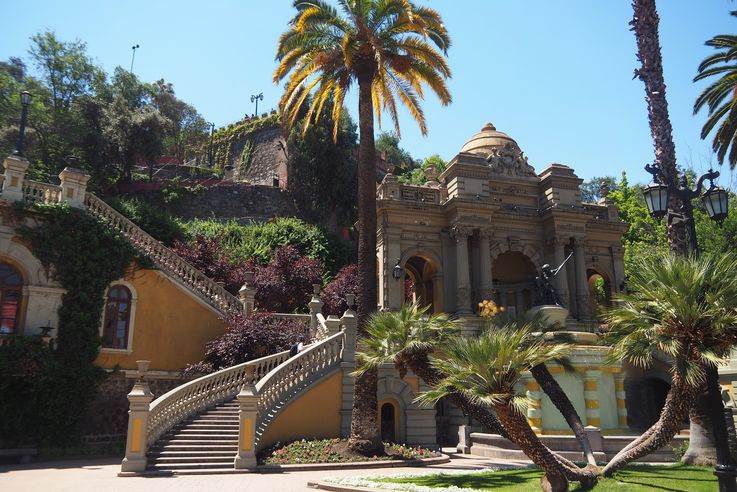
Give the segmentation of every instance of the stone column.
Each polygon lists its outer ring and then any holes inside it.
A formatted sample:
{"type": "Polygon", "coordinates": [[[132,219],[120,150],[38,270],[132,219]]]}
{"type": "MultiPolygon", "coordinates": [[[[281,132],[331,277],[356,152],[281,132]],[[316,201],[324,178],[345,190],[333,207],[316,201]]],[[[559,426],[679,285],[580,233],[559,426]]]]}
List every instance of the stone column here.
{"type": "Polygon", "coordinates": [[[526,394],[529,401],[526,417],[531,428],[537,434],[541,434],[542,432],[541,392],[538,382],[533,377],[529,376],[523,379],[527,389],[526,394]]]}
{"type": "Polygon", "coordinates": [[[470,314],[472,311],[470,307],[471,290],[469,270],[468,242],[468,238],[472,233],[472,229],[466,226],[456,225],[451,229],[451,236],[456,242],[456,295],[457,307],[456,312],[459,314],[470,314]]]}
{"type": "Polygon", "coordinates": [[[259,396],[256,390],[253,379],[253,367],[247,367],[247,378],[248,382],[244,384],[240,392],[237,397],[239,408],[238,417],[239,421],[238,450],[234,460],[234,469],[242,469],[255,468],[257,464],[255,449],[255,435],[259,396]]]}
{"type": "MultiPolygon", "coordinates": [[[[561,271],[554,277],[555,287],[559,298],[564,307],[569,307],[571,303],[569,298],[568,279],[565,270],[571,266],[567,263],[562,271],[561,271]]],[[[565,260],[565,241],[561,238],[557,237],[553,239],[554,245],[554,257],[555,265],[552,266],[556,268],[562,264],[565,260]]]]}
{"type": "Polygon", "coordinates": [[[621,372],[614,373],[614,382],[617,406],[618,427],[624,429],[628,428],[627,418],[626,399],[624,384],[625,375],[621,372]]]}
{"type": "Polygon", "coordinates": [[[355,296],[349,293],[346,297],[348,308],[340,319],[345,331],[345,337],[343,351],[341,355],[342,360],[340,364],[342,375],[341,391],[342,391],[342,401],[340,413],[341,417],[341,436],[346,437],[350,436],[353,397],[354,393],[355,380],[352,374],[356,367],[355,360],[355,353],[357,333],[357,316],[354,310],[355,296]]]}
{"type": "Polygon", "coordinates": [[[482,300],[491,300],[493,295],[493,281],[491,256],[490,247],[490,241],[493,234],[492,229],[480,229],[480,282],[481,296],[482,300]]]}
{"type": "Polygon", "coordinates": [[[92,177],[81,170],[73,167],[66,167],[59,175],[62,192],[61,201],[68,203],[70,207],[79,208],[85,208],[85,199],[87,182],[92,177]]]}
{"type": "Polygon", "coordinates": [[[345,330],[345,339],[343,351],[342,361],[354,364],[355,362],[355,354],[357,335],[357,315],[353,308],[355,301],[355,295],[351,294],[347,294],[346,297],[348,308],[344,313],[341,319],[341,323],[345,330]]]}
{"type": "Polygon", "coordinates": [[[576,296],[577,312],[579,321],[583,321],[589,319],[589,300],[588,279],[586,274],[586,270],[584,248],[584,242],[582,238],[575,240],[574,247],[575,273],[576,283],[576,296]]]}
{"type": "Polygon", "coordinates": [[[3,163],[5,170],[4,174],[5,178],[3,183],[2,198],[11,201],[23,201],[24,199],[22,188],[26,171],[29,165],[29,161],[22,157],[10,155],[4,159],[3,163]]]}
{"type": "Polygon", "coordinates": [[[154,397],[150,390],[148,383],[141,378],[134,385],[127,397],[129,402],[129,418],[126,445],[126,453],[121,465],[121,471],[123,474],[145,472],[147,464],[146,452],[147,446],[147,428],[149,413],[149,406],[154,397]]]}
{"type": "Polygon", "coordinates": [[[321,313],[322,306],[324,305],[323,301],[320,298],[320,284],[313,284],[313,295],[309,303],[310,313],[310,336],[315,337],[317,333],[318,323],[317,314],[321,313]]]}
{"type": "Polygon", "coordinates": [[[245,282],[239,291],[239,298],[242,305],[245,317],[249,317],[253,313],[255,304],[255,296],[256,290],[253,284],[253,272],[245,272],[245,282]]]}
{"type": "Polygon", "coordinates": [[[598,392],[598,384],[601,377],[601,370],[587,369],[584,376],[584,396],[586,412],[586,425],[600,428],[601,424],[600,420],[600,416],[598,392]]]}

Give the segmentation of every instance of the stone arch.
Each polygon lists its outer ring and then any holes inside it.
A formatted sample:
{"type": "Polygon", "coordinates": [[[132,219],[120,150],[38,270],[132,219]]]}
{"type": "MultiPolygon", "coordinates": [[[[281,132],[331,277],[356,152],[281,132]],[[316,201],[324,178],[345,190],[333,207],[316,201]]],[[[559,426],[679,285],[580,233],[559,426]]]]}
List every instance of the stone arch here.
{"type": "Polygon", "coordinates": [[[377,393],[379,405],[378,412],[379,421],[381,418],[381,404],[388,402],[396,404],[394,417],[398,422],[397,428],[399,432],[396,436],[398,442],[407,442],[407,409],[412,407],[415,396],[413,389],[408,383],[392,375],[386,375],[378,379],[377,386],[377,393]]]}
{"type": "Polygon", "coordinates": [[[530,244],[521,245],[513,243],[510,246],[509,242],[497,242],[492,244],[490,250],[492,264],[496,260],[498,256],[504,253],[512,251],[513,252],[519,252],[527,256],[536,267],[541,265],[541,258],[536,248],[530,244]]]}
{"type": "Polygon", "coordinates": [[[37,257],[36,258],[28,248],[18,241],[13,240],[13,234],[0,229],[0,257],[13,264],[17,267],[24,278],[25,284],[39,286],[52,286],[57,287],[60,285],[51,279],[46,269],[37,257]]]}
{"type": "Polygon", "coordinates": [[[537,268],[532,259],[521,251],[510,249],[501,253],[493,259],[492,267],[494,294],[494,301],[499,305],[505,307],[510,316],[514,316],[527,310],[533,305],[536,295],[535,277],[537,273],[537,268]]]}
{"type": "Polygon", "coordinates": [[[400,258],[400,265],[405,273],[405,289],[407,286],[407,279],[411,279],[414,290],[412,299],[408,296],[406,290],[402,290],[405,300],[420,300],[421,305],[430,307],[430,312],[436,313],[440,311],[442,306],[442,263],[438,255],[429,250],[414,248],[410,248],[403,251],[400,258]]]}
{"type": "Polygon", "coordinates": [[[612,300],[613,289],[610,278],[607,272],[599,268],[589,268],[586,273],[587,277],[587,282],[589,293],[589,312],[593,315],[600,312],[602,308],[611,306],[612,300]],[[598,284],[603,280],[603,298],[600,294],[598,284]]]}

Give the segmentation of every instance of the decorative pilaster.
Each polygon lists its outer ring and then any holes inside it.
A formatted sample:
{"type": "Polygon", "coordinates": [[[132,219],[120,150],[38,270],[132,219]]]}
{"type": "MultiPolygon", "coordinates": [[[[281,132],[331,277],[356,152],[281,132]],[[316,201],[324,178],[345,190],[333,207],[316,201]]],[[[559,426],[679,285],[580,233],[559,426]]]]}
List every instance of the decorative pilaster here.
{"type": "Polygon", "coordinates": [[[245,282],[239,291],[239,298],[242,305],[245,317],[249,317],[253,313],[255,304],[255,296],[256,290],[253,281],[254,272],[245,272],[245,282]]]}
{"type": "Polygon", "coordinates": [[[481,283],[480,287],[482,300],[488,300],[492,299],[493,290],[491,253],[490,250],[490,242],[493,232],[491,229],[481,229],[479,234],[480,242],[480,277],[481,283]]]}
{"type": "Polygon", "coordinates": [[[82,170],[72,167],[66,167],[59,175],[62,192],[61,201],[68,203],[70,207],[79,208],[85,208],[84,204],[87,184],[91,177],[82,170]]]}
{"type": "Polygon", "coordinates": [[[583,238],[578,238],[574,243],[574,254],[575,268],[576,290],[577,312],[579,321],[583,321],[589,319],[589,299],[588,280],[586,270],[583,238]]]}
{"type": "MultiPolygon", "coordinates": [[[[563,271],[559,272],[554,278],[555,286],[558,296],[564,307],[569,307],[571,303],[569,297],[568,278],[565,269],[570,266],[567,264],[563,267],[563,271]]],[[[565,241],[561,238],[557,237],[553,239],[554,251],[554,259],[555,263],[554,267],[557,268],[565,261],[565,241]]]]}
{"type": "Polygon", "coordinates": [[[541,392],[538,382],[532,377],[527,377],[523,379],[527,389],[526,394],[529,401],[526,415],[529,425],[536,434],[541,434],[542,430],[541,392]]]}
{"type": "Polygon", "coordinates": [[[598,392],[598,384],[601,377],[601,370],[587,369],[584,376],[584,396],[586,412],[586,425],[601,428],[598,392]]]}
{"type": "Polygon", "coordinates": [[[468,242],[468,238],[472,233],[472,228],[460,225],[455,225],[451,230],[451,236],[456,242],[456,296],[457,308],[456,312],[460,314],[470,314],[472,311],[470,307],[471,290],[469,270],[468,242]]]}
{"type": "Polygon", "coordinates": [[[355,294],[347,294],[346,297],[348,308],[343,315],[341,319],[341,323],[345,330],[345,341],[343,350],[342,361],[351,364],[355,364],[355,354],[357,335],[357,315],[353,308],[355,301],[355,294]]]}
{"type": "Polygon", "coordinates": [[[310,336],[315,338],[317,331],[318,323],[317,314],[321,313],[322,306],[324,305],[323,301],[320,298],[320,284],[313,284],[313,295],[309,303],[310,313],[310,336]]]}
{"type": "Polygon", "coordinates": [[[137,361],[139,365],[139,378],[127,396],[129,403],[129,418],[126,445],[126,453],[121,465],[121,473],[137,473],[146,471],[147,461],[146,455],[147,445],[147,431],[150,403],[154,397],[150,390],[149,384],[142,378],[148,368],[148,361],[137,361]]]}
{"type": "Polygon", "coordinates": [[[238,447],[238,451],[234,461],[234,469],[241,469],[255,468],[257,464],[255,449],[255,436],[258,406],[258,394],[253,381],[253,367],[247,366],[247,374],[248,382],[244,384],[240,392],[237,397],[239,408],[238,416],[239,422],[238,447]]]}
{"type": "Polygon", "coordinates": [[[3,183],[2,198],[11,201],[23,201],[24,199],[22,188],[26,171],[29,166],[29,161],[22,157],[10,155],[4,159],[3,163],[5,170],[4,174],[5,178],[3,183]]]}
{"type": "Polygon", "coordinates": [[[621,372],[614,373],[614,381],[617,409],[618,424],[619,428],[625,429],[628,428],[627,418],[626,399],[624,384],[625,375],[621,372]]]}

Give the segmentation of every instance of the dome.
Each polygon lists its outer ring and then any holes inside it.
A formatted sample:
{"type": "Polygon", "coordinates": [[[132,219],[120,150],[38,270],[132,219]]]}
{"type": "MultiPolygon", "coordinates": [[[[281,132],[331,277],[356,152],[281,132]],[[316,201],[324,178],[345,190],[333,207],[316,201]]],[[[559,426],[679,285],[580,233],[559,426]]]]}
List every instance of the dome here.
{"type": "Polygon", "coordinates": [[[505,133],[497,131],[493,124],[487,123],[480,132],[469,139],[462,147],[461,152],[466,152],[488,156],[491,152],[492,148],[498,148],[502,147],[507,143],[511,143],[513,146],[518,147],[516,142],[505,133]]]}

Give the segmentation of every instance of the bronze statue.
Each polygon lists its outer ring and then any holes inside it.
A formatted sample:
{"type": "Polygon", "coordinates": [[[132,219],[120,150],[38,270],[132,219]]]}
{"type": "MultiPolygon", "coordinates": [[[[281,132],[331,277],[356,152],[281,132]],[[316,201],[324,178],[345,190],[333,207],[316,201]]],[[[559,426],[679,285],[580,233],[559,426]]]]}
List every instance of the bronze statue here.
{"type": "Polygon", "coordinates": [[[553,279],[563,268],[572,255],[574,253],[570,253],[562,263],[556,269],[551,269],[550,264],[544,264],[541,268],[541,276],[536,277],[536,281],[541,304],[546,305],[554,305],[563,306],[553,284],[553,279]]]}

